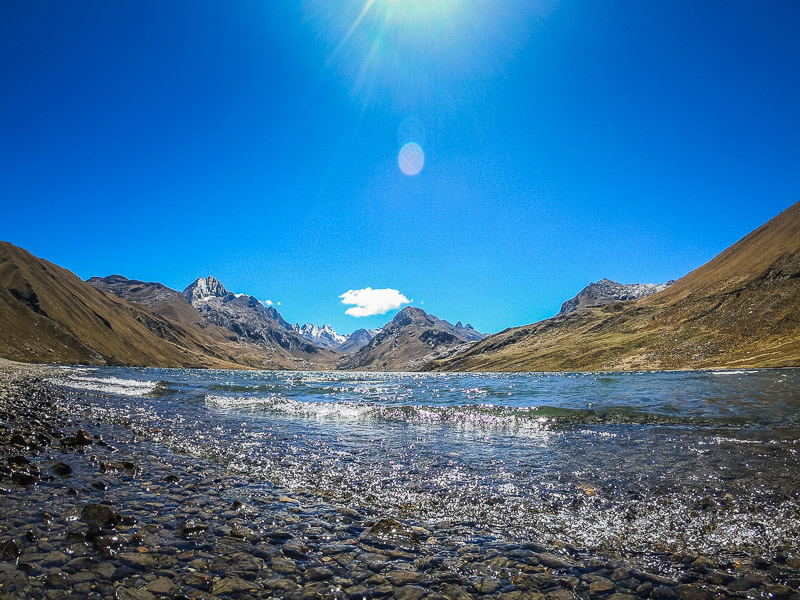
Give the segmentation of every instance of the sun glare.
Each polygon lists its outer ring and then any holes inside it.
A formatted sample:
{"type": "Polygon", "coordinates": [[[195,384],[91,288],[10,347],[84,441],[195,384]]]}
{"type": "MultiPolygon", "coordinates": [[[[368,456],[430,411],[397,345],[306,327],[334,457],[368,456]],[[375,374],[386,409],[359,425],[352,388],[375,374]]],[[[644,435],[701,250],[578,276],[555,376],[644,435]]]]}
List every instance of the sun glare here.
{"type": "Polygon", "coordinates": [[[353,96],[365,104],[384,102],[400,103],[418,111],[441,96],[443,82],[466,77],[475,72],[475,50],[480,31],[487,22],[488,4],[481,0],[466,2],[462,0],[355,0],[331,3],[320,0],[308,0],[307,9],[310,20],[319,24],[319,33],[330,42],[326,65],[348,83],[353,96]]]}
{"type": "Polygon", "coordinates": [[[415,19],[438,16],[445,17],[449,17],[454,15],[464,3],[463,0],[382,0],[367,0],[371,4],[384,4],[387,16],[390,17],[415,19]]]}

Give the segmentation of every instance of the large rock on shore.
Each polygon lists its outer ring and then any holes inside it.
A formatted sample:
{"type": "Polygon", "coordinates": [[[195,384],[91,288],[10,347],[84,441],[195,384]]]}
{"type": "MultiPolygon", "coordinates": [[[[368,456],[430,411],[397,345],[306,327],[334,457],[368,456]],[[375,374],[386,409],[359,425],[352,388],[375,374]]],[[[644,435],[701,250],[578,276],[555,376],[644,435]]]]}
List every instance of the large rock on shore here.
{"type": "Polygon", "coordinates": [[[85,522],[92,528],[113,528],[121,522],[122,516],[113,507],[106,505],[94,503],[90,503],[84,507],[81,513],[81,519],[85,522]]]}

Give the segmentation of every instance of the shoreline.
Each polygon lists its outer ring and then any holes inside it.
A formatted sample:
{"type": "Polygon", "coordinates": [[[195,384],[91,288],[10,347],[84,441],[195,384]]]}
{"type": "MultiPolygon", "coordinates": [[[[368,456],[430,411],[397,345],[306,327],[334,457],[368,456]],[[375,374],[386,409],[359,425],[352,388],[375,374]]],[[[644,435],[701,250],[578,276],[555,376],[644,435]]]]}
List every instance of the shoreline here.
{"type": "Polygon", "coordinates": [[[642,373],[697,373],[708,372],[719,373],[749,371],[800,370],[799,365],[760,366],[732,366],[691,368],[649,369],[645,368],[622,370],[497,370],[449,370],[383,371],[371,369],[300,369],[255,367],[244,365],[226,368],[221,368],[202,366],[162,366],[158,365],[71,363],[28,363],[0,357],[0,372],[31,372],[28,370],[57,371],[63,367],[80,367],[91,368],[118,367],[136,369],[173,369],[177,370],[194,369],[204,371],[214,370],[231,371],[297,372],[320,373],[372,373],[411,375],[452,374],[507,374],[511,375],[538,374],[620,375],[642,373]]]}
{"type": "Polygon", "coordinates": [[[112,598],[116,600],[302,598],[399,598],[408,600],[482,597],[503,600],[569,600],[574,597],[601,600],[710,600],[715,597],[771,597],[781,600],[800,600],[800,558],[794,553],[736,561],[678,553],[667,557],[669,569],[648,568],[610,556],[602,557],[572,548],[538,543],[467,540],[459,544],[444,530],[430,531],[374,508],[356,510],[307,496],[291,496],[284,490],[230,473],[223,465],[176,453],[121,426],[95,419],[87,421],[76,395],[43,380],[58,368],[0,362],[0,514],[8,515],[0,522],[0,598],[112,598]]]}

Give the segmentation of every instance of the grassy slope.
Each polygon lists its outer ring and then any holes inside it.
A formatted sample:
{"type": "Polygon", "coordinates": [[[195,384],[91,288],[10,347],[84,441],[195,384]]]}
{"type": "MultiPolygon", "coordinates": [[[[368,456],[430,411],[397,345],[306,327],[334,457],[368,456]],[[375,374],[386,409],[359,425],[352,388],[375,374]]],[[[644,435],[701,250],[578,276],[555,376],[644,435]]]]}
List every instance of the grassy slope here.
{"type": "Polygon", "coordinates": [[[0,281],[3,330],[0,352],[8,358],[31,361],[76,362],[174,365],[179,366],[199,364],[198,357],[173,343],[160,338],[149,329],[145,323],[163,327],[166,333],[180,335],[168,322],[153,314],[90,287],[72,273],[10,244],[2,243],[0,247],[0,281]]]}
{"type": "MultiPolygon", "coordinates": [[[[215,327],[199,327],[192,323],[197,318],[180,310],[174,311],[175,321],[140,305],[130,303],[94,288],[70,272],[8,243],[0,242],[0,356],[26,362],[107,364],[124,364],[150,366],[234,368],[245,366],[267,368],[291,368],[302,364],[303,356],[296,357],[283,351],[230,341],[228,332],[215,327]]],[[[332,365],[336,357],[326,355],[321,358],[332,365]]]]}
{"type": "Polygon", "coordinates": [[[505,331],[488,338],[461,355],[433,366],[440,370],[506,370],[510,371],[679,369],[693,368],[800,366],[800,207],[797,203],[661,293],[634,302],[618,303],[582,311],[505,331]]]}

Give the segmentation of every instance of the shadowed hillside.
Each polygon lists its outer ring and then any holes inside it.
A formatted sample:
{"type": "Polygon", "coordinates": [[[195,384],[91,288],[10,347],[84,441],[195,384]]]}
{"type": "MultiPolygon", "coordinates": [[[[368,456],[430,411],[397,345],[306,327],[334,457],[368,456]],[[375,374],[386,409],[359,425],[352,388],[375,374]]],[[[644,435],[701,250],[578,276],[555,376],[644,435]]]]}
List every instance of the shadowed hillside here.
{"type": "Polygon", "coordinates": [[[797,203],[664,291],[635,301],[611,303],[602,307],[585,309],[530,325],[506,330],[486,339],[453,358],[437,362],[430,367],[439,370],[490,370],[509,371],[673,369],[800,366],[800,207],[797,203]]]}

